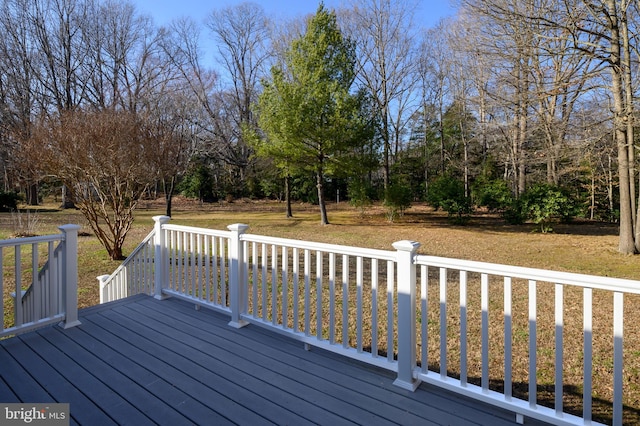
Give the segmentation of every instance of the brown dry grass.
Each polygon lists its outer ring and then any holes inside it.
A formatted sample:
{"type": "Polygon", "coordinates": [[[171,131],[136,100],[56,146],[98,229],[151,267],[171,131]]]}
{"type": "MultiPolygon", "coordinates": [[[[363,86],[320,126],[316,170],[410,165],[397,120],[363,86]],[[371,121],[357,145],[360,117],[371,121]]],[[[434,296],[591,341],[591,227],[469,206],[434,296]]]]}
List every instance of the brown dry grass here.
{"type": "MultiPolygon", "coordinates": [[[[185,225],[221,229],[232,223],[247,223],[250,233],[391,250],[393,242],[407,239],[421,242],[419,253],[432,255],[622,278],[639,279],[638,257],[621,255],[617,251],[618,237],[616,224],[584,222],[557,225],[553,234],[536,233],[533,225],[510,226],[494,215],[484,214],[475,215],[467,226],[451,226],[445,214],[421,205],[415,206],[394,223],[387,222],[382,208],[374,205],[363,216],[346,204],[328,206],[330,225],[320,227],[317,206],[294,205],[294,219],[285,219],[283,203],[239,201],[232,203],[205,205],[178,198],[174,204],[173,223],[185,225]]],[[[609,424],[612,386],[612,297],[602,292],[594,292],[594,417],[609,424]]],[[[582,358],[582,293],[575,288],[565,291],[565,405],[579,414],[581,410],[582,358]]],[[[639,298],[629,295],[625,299],[625,424],[640,423],[640,316],[635,308],[639,298]]],[[[540,398],[547,404],[553,405],[553,357],[554,350],[553,285],[540,284],[538,290],[538,357],[537,372],[540,398]]],[[[528,350],[527,283],[514,282],[513,298],[514,394],[526,399],[528,374],[525,355],[528,350]]],[[[80,278],[79,299],[81,307],[98,303],[98,287],[95,277],[113,271],[119,262],[109,261],[105,251],[92,235],[80,238],[80,278]]],[[[491,377],[497,378],[490,386],[495,389],[502,388],[504,343],[502,309],[502,281],[490,283],[491,327],[491,377]]],[[[450,375],[458,376],[460,352],[457,278],[453,275],[447,295],[449,300],[447,311],[449,340],[447,367],[450,375]]],[[[430,368],[439,368],[439,316],[437,276],[429,276],[429,352],[430,368]]],[[[164,213],[162,202],[145,202],[138,211],[135,227],[129,234],[125,252],[132,250],[152,228],[152,216],[164,213]]],[[[80,223],[87,232],[85,221],[75,211],[60,211],[54,207],[39,213],[40,234],[56,232],[56,227],[65,223],[80,223]]],[[[469,279],[469,348],[479,347],[480,336],[477,276],[469,279]]],[[[470,382],[480,377],[480,353],[470,350],[468,372],[470,382]]],[[[11,234],[10,218],[0,215],[0,237],[5,238],[11,234]]],[[[341,324],[336,324],[339,339],[341,324]]]]}

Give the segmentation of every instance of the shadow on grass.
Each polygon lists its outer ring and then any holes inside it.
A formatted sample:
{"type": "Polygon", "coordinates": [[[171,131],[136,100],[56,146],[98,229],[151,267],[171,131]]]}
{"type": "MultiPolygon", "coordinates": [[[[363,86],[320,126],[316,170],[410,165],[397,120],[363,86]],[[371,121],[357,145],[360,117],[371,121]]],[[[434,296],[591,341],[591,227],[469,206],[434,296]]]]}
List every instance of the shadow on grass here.
{"type": "MultiPolygon", "coordinates": [[[[582,389],[575,385],[565,384],[563,387],[563,412],[574,415],[578,417],[583,417],[583,396],[582,389]]],[[[601,398],[594,397],[592,400],[592,408],[591,413],[593,421],[606,424],[612,424],[613,418],[613,414],[612,401],[601,398]]],[[[536,401],[538,405],[554,409],[555,405],[555,384],[538,384],[537,387],[536,401]]],[[[626,405],[623,405],[623,424],[628,425],[635,425],[640,424],[640,409],[626,405]]],[[[512,397],[528,402],[529,394],[529,382],[512,382],[512,397]]],[[[504,394],[505,384],[503,380],[491,379],[489,382],[489,389],[504,394]]],[[[478,386],[482,385],[480,377],[468,377],[467,382],[474,385],[478,386]]],[[[459,380],[460,376],[457,372],[448,371],[448,376],[459,380]]],[[[431,365],[428,371],[437,373],[439,370],[439,365],[431,365]]]]}
{"type": "MultiPolygon", "coordinates": [[[[583,418],[583,393],[581,388],[575,385],[565,384],[563,388],[563,412],[583,418]]],[[[592,421],[611,425],[613,421],[613,414],[612,401],[594,397],[592,401],[592,421]]],[[[555,384],[537,384],[536,404],[552,409],[555,407],[555,384]]],[[[623,404],[623,425],[640,425],[640,409],[623,404]]],[[[512,382],[512,397],[528,402],[529,394],[529,382],[512,382]]],[[[489,379],[489,389],[504,395],[505,384],[503,380],[495,379],[489,379]]],[[[466,383],[482,387],[481,377],[469,376],[466,383]]],[[[429,364],[429,373],[437,375],[441,369],[438,363],[429,364]]],[[[455,371],[447,370],[447,377],[460,380],[460,374],[455,371]]],[[[379,350],[377,355],[387,358],[387,351],[379,350]]],[[[371,347],[367,346],[362,349],[366,352],[371,352],[371,347]]],[[[397,360],[397,354],[394,353],[394,360],[397,360]]],[[[418,360],[417,367],[422,366],[418,360]]]]}
{"type": "MultiPolygon", "coordinates": [[[[394,224],[398,225],[405,224],[414,226],[427,225],[443,227],[450,227],[458,229],[467,229],[481,232],[502,233],[534,233],[539,232],[539,225],[531,223],[527,223],[520,225],[515,225],[509,224],[497,214],[476,214],[471,216],[469,221],[464,225],[458,225],[451,222],[446,213],[433,211],[420,211],[412,212],[410,211],[405,213],[403,217],[394,224]]],[[[567,223],[556,223],[552,224],[553,229],[552,234],[595,236],[614,236],[618,235],[619,228],[618,224],[605,222],[577,219],[567,223]]]]}

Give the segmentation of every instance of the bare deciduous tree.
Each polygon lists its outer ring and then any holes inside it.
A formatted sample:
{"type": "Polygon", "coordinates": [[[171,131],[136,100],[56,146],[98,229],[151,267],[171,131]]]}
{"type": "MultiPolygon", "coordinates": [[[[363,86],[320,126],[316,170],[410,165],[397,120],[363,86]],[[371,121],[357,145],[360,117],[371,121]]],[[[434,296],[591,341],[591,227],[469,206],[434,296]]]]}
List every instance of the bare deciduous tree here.
{"type": "Polygon", "coordinates": [[[352,0],[350,4],[351,8],[343,11],[344,30],[348,37],[356,42],[357,50],[358,79],[373,97],[382,122],[384,180],[385,188],[390,184],[390,167],[394,155],[400,148],[403,133],[409,117],[415,108],[408,105],[416,100],[414,88],[417,82],[416,64],[418,63],[416,53],[416,39],[413,18],[417,3],[407,0],[352,0]]]}
{"type": "MultiPolygon", "coordinates": [[[[29,21],[29,2],[23,0],[3,1],[0,11],[0,31],[4,36],[0,48],[0,134],[3,140],[2,153],[5,176],[10,176],[12,183],[26,187],[27,203],[31,205],[38,205],[38,182],[42,177],[37,158],[29,147],[34,116],[37,112],[36,78],[33,69],[37,54],[32,45],[33,41],[29,21]]],[[[14,190],[12,184],[4,183],[14,190]]]]}
{"type": "Polygon", "coordinates": [[[260,88],[260,79],[266,75],[266,66],[271,56],[269,45],[269,22],[260,6],[250,3],[243,3],[236,6],[213,11],[207,18],[207,25],[218,45],[218,58],[224,69],[221,81],[230,81],[231,90],[224,90],[223,96],[230,111],[225,115],[232,123],[227,138],[229,150],[225,160],[238,171],[240,184],[244,182],[252,153],[243,136],[244,129],[257,129],[257,121],[252,112],[252,107],[257,101],[260,88]]]}
{"type": "Polygon", "coordinates": [[[152,137],[146,123],[133,113],[123,111],[107,110],[88,112],[77,110],[61,114],[60,118],[43,121],[35,133],[35,138],[49,170],[71,190],[76,205],[85,217],[96,236],[104,246],[113,260],[123,259],[123,244],[134,219],[133,212],[148,186],[153,183],[157,175],[156,149],[157,141],[152,137]]]}
{"type": "MultiPolygon", "coordinates": [[[[511,49],[503,47],[499,50],[515,52],[517,61],[510,67],[503,65],[502,69],[510,69],[517,85],[513,85],[517,101],[513,103],[516,120],[520,123],[516,140],[526,140],[529,126],[525,120],[530,109],[535,106],[545,135],[548,160],[548,179],[555,180],[555,164],[557,148],[568,126],[571,112],[580,95],[587,93],[585,84],[591,73],[599,70],[595,64],[604,64],[609,74],[602,79],[611,99],[613,137],[617,146],[617,152],[620,211],[620,231],[619,252],[634,253],[640,248],[640,236],[636,206],[634,131],[634,98],[631,35],[630,28],[638,15],[631,0],[600,0],[596,1],[566,0],[559,2],[515,2],[511,0],[492,0],[486,1],[466,0],[462,3],[478,16],[489,18],[495,29],[496,40],[506,40],[511,35],[514,43],[511,49]],[[529,91],[529,97],[522,96],[529,91]]],[[[519,171],[518,188],[522,188],[522,167],[519,171]]],[[[521,144],[513,144],[514,157],[521,144]]],[[[501,41],[495,41],[487,46],[498,46],[501,41]]],[[[517,166],[525,157],[519,154],[517,166]]]]}
{"type": "Polygon", "coordinates": [[[94,5],[90,0],[34,0],[29,9],[32,28],[34,47],[39,53],[40,57],[34,68],[43,94],[38,98],[42,104],[42,109],[48,111],[69,111],[80,105],[83,100],[87,74],[80,72],[88,54],[88,46],[84,37],[90,8],[94,5]]]}

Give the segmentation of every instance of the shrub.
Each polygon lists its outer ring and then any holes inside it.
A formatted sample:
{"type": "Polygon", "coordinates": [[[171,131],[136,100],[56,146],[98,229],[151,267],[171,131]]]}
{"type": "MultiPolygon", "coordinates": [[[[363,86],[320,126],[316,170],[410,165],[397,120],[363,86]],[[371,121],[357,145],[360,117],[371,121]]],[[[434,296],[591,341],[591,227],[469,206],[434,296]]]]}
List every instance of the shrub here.
{"type": "Polygon", "coordinates": [[[443,210],[447,211],[450,218],[454,222],[458,224],[463,224],[467,222],[473,210],[471,202],[469,198],[465,196],[464,186],[463,182],[456,178],[448,175],[444,175],[435,179],[429,186],[427,194],[427,202],[436,209],[442,208],[443,210]]]}
{"type": "Polygon", "coordinates": [[[347,190],[350,204],[359,210],[361,216],[363,216],[367,208],[372,205],[371,186],[361,179],[353,179],[349,181],[347,190]]]}
{"type": "Polygon", "coordinates": [[[24,211],[15,210],[11,212],[11,217],[13,232],[12,237],[16,238],[27,237],[31,237],[37,235],[37,229],[40,223],[40,218],[37,212],[31,212],[30,210],[24,211]]]}
{"type": "Polygon", "coordinates": [[[197,199],[203,202],[211,202],[217,200],[213,192],[213,186],[214,180],[212,175],[210,169],[203,164],[196,163],[188,172],[179,185],[178,189],[184,196],[197,199]]]}
{"type": "Polygon", "coordinates": [[[0,211],[4,212],[8,212],[12,211],[17,210],[17,205],[21,198],[19,194],[15,192],[11,191],[0,191],[0,211]]]}
{"type": "Polygon", "coordinates": [[[511,204],[506,207],[502,213],[502,215],[506,222],[513,225],[519,225],[524,223],[527,219],[526,215],[523,211],[523,207],[521,201],[518,199],[513,199],[511,204]]]}
{"type": "Polygon", "coordinates": [[[544,233],[553,231],[552,222],[557,221],[566,222],[575,216],[576,212],[575,202],[566,191],[559,187],[547,184],[537,184],[530,187],[512,207],[510,213],[515,219],[526,220],[530,220],[534,223],[540,226],[540,231],[544,233]]]}
{"type": "Polygon", "coordinates": [[[443,207],[444,210],[448,212],[449,218],[453,223],[461,225],[465,224],[469,221],[471,213],[473,212],[473,208],[469,198],[467,197],[463,197],[457,200],[445,200],[443,207]]]}
{"type": "Polygon", "coordinates": [[[390,184],[385,192],[385,196],[384,205],[387,209],[387,218],[391,223],[399,216],[403,214],[405,210],[411,206],[412,195],[410,186],[402,182],[396,182],[390,184]]]}
{"type": "Polygon", "coordinates": [[[491,211],[505,211],[511,207],[512,207],[514,200],[512,193],[508,186],[507,182],[501,179],[489,180],[485,178],[479,178],[474,185],[473,192],[476,205],[486,207],[491,211]]]}

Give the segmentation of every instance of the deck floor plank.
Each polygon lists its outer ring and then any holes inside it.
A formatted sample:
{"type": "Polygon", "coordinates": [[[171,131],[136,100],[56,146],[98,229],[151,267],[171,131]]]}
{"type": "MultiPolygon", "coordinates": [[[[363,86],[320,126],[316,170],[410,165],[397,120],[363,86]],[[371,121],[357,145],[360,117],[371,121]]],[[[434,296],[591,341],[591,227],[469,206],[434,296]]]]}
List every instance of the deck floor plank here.
{"type": "Polygon", "coordinates": [[[225,333],[224,329],[200,329],[192,326],[192,316],[173,311],[171,317],[162,316],[160,312],[138,308],[137,312],[143,312],[154,317],[154,321],[174,322],[186,331],[184,335],[192,344],[209,346],[207,350],[221,350],[217,346],[221,346],[223,353],[233,353],[236,367],[250,371],[265,382],[301,394],[310,401],[314,401],[324,407],[325,411],[329,409],[351,422],[365,420],[367,424],[383,424],[393,420],[403,424],[430,424],[431,420],[411,412],[398,408],[384,400],[372,398],[359,380],[354,384],[355,390],[344,386],[344,379],[333,382],[326,380],[327,369],[317,369],[315,374],[299,367],[308,351],[304,351],[302,344],[285,351],[265,345],[259,341],[251,340],[242,346],[236,340],[244,330],[234,330],[232,335],[225,333]],[[263,361],[259,364],[251,357],[257,353],[263,361]],[[365,409],[357,413],[353,409],[354,405],[365,409]],[[291,352],[297,354],[283,362],[291,352]],[[266,358],[269,362],[263,362],[269,351],[274,351],[266,358]],[[206,342],[217,341],[215,346],[206,342]],[[215,330],[223,333],[217,335],[213,334],[215,330]]]}
{"type": "MultiPolygon", "coordinates": [[[[114,364],[114,368],[128,374],[144,386],[153,395],[180,412],[191,421],[197,424],[208,422],[215,424],[234,423],[231,419],[217,413],[214,407],[221,406],[233,409],[233,402],[207,388],[203,384],[189,376],[183,371],[161,360],[163,353],[157,352],[157,347],[148,347],[148,351],[140,350],[135,346],[142,338],[138,335],[127,334],[124,330],[116,328],[107,332],[102,325],[113,326],[106,320],[100,319],[100,315],[96,315],[86,319],[86,326],[84,330],[100,339],[105,345],[117,351],[121,362],[114,364]],[[147,378],[149,372],[153,373],[151,377],[147,378]]],[[[153,410],[153,403],[149,406],[153,410]]]]}
{"type": "MultiPolygon", "coordinates": [[[[259,364],[254,358],[256,353],[264,360],[262,347],[244,348],[236,346],[235,350],[231,346],[235,344],[226,338],[215,338],[226,347],[220,355],[233,354],[234,365],[237,369],[246,371],[250,374],[262,380],[261,387],[265,389],[262,393],[271,393],[274,386],[298,395],[303,395],[309,403],[313,402],[322,406],[325,412],[324,420],[327,421],[328,407],[334,408],[334,413],[351,422],[361,420],[363,415],[367,415],[366,423],[371,424],[388,421],[392,418],[400,419],[404,416],[404,423],[418,422],[425,420],[417,417],[410,419],[411,415],[386,404],[378,404],[362,395],[362,392],[346,392],[342,386],[325,386],[322,377],[313,376],[298,368],[293,364],[285,364],[278,359],[268,359],[268,364],[263,361],[259,364]],[[358,413],[358,419],[353,413],[353,405],[370,407],[369,413],[358,413]],[[308,386],[313,383],[319,383],[315,386],[308,386]]],[[[204,345],[207,351],[221,351],[214,345],[207,343],[212,338],[210,333],[206,330],[193,327],[186,322],[181,322],[179,326],[186,331],[186,343],[196,345],[204,345]]],[[[174,315],[170,319],[157,317],[155,321],[178,321],[174,315]]],[[[306,407],[301,406],[301,415],[306,407]]]]}
{"type": "Polygon", "coordinates": [[[7,350],[7,346],[16,345],[20,345],[19,341],[11,339],[5,341],[6,343],[0,346],[0,363],[2,376],[2,380],[10,387],[12,392],[18,400],[12,402],[19,402],[29,398],[34,398],[32,402],[54,402],[54,400],[38,382],[30,375],[28,371],[23,368],[21,364],[16,361],[7,350]]]}
{"type": "Polygon", "coordinates": [[[90,398],[93,403],[103,411],[109,414],[117,424],[144,424],[150,420],[145,416],[127,400],[107,386],[94,375],[95,366],[84,367],[77,362],[77,358],[71,358],[66,354],[50,343],[47,337],[55,338],[56,332],[52,326],[37,333],[30,333],[20,338],[23,342],[44,359],[50,367],[69,376],[77,378],[73,384],[82,394],[90,398]]]}
{"type": "MultiPolygon", "coordinates": [[[[389,371],[379,367],[364,366],[358,361],[346,359],[341,363],[342,369],[332,368],[333,359],[336,355],[314,347],[308,359],[303,359],[299,361],[300,368],[322,371],[325,378],[346,387],[353,386],[354,380],[344,380],[345,377],[356,379],[358,388],[365,388],[370,395],[394,405],[398,404],[405,409],[420,413],[426,418],[444,423],[452,420],[452,416],[457,417],[454,424],[464,424],[468,422],[475,424],[500,424],[496,417],[502,418],[507,424],[512,424],[512,414],[501,411],[497,412],[491,407],[482,405],[478,406],[474,401],[463,398],[453,393],[424,383],[418,388],[429,392],[429,397],[425,398],[420,392],[410,392],[393,385],[394,375],[389,371]],[[465,407],[465,403],[469,403],[469,409],[459,409],[465,407]],[[489,408],[486,412],[482,408],[489,408]]],[[[281,336],[276,336],[282,341],[276,346],[293,347],[301,344],[281,336]]],[[[285,362],[291,361],[289,353],[291,349],[283,351],[287,358],[285,362]]],[[[271,333],[267,330],[262,330],[267,339],[271,333]]]]}
{"type": "MultiPolygon", "coordinates": [[[[261,396],[252,392],[243,392],[243,388],[208,369],[218,370],[225,367],[210,356],[201,352],[189,351],[187,347],[182,345],[177,346],[176,331],[168,327],[159,327],[163,332],[158,332],[153,329],[156,324],[143,322],[143,318],[136,316],[136,320],[131,320],[113,311],[90,319],[99,325],[109,324],[109,328],[113,329],[123,338],[130,341],[140,349],[146,347],[170,365],[179,365],[199,387],[198,394],[204,395],[208,393],[219,400],[214,407],[223,407],[227,411],[234,406],[238,406],[237,414],[231,419],[240,423],[251,422],[265,422],[265,417],[275,423],[283,421],[290,424],[297,424],[304,423],[304,419],[300,417],[291,415],[288,411],[280,409],[268,400],[260,401],[261,396]],[[246,407],[252,410],[254,405],[262,407],[249,417],[246,407]],[[137,332],[143,332],[152,340],[146,341],[139,338],[137,332]],[[194,359],[199,360],[201,364],[196,363],[194,359]]],[[[181,387],[177,381],[173,384],[181,387]]],[[[241,376],[236,380],[243,380],[241,376]]]]}
{"type": "MultiPolygon", "coordinates": [[[[124,420],[133,424],[138,424],[166,422],[173,424],[187,424],[191,422],[164,401],[151,394],[143,385],[133,379],[136,375],[131,368],[127,368],[128,362],[110,354],[111,349],[99,340],[78,328],[65,332],[56,328],[51,328],[56,334],[43,336],[86,370],[107,386],[114,397],[118,396],[125,401],[135,402],[135,410],[144,415],[143,417],[134,412],[127,415],[124,420]],[[123,372],[113,367],[120,364],[125,367],[123,372]],[[136,403],[143,400],[144,404],[136,403]]],[[[143,375],[143,384],[153,383],[157,378],[154,374],[143,375]]],[[[113,407],[120,414],[124,414],[119,407],[113,407]]]]}
{"type": "MultiPolygon", "coordinates": [[[[400,406],[404,412],[402,425],[412,421],[411,414],[419,416],[423,423],[450,424],[462,425],[475,424],[513,424],[512,414],[483,405],[478,406],[475,402],[438,388],[424,384],[420,388],[430,390],[429,398],[402,389],[392,384],[395,377],[390,371],[366,365],[317,348],[305,352],[301,342],[257,327],[248,327],[237,331],[227,327],[215,327],[203,331],[190,329],[189,336],[205,333],[212,333],[226,351],[242,354],[257,352],[272,359],[281,361],[285,366],[296,366],[294,374],[313,373],[321,381],[331,380],[337,387],[337,392],[342,393],[344,389],[351,389],[359,395],[365,394],[374,399],[358,404],[357,400],[345,395],[345,399],[353,405],[371,407],[385,417],[384,411],[390,407],[400,406]],[[470,403],[469,407],[464,407],[466,402],[470,403]],[[252,337],[245,337],[249,332],[252,337]],[[273,345],[274,340],[279,344],[273,345]]],[[[193,305],[183,302],[171,311],[171,320],[182,321],[186,327],[201,313],[193,309],[193,305]]],[[[143,300],[139,304],[156,312],[156,318],[169,320],[160,305],[143,300]]],[[[308,387],[316,387],[319,381],[313,378],[306,382],[308,387]]],[[[285,370],[279,374],[287,374],[285,370]]]]}
{"type": "Polygon", "coordinates": [[[12,339],[14,344],[5,346],[7,350],[20,364],[47,392],[53,400],[40,401],[29,398],[22,402],[66,402],[73,406],[83,407],[85,409],[70,413],[72,417],[80,424],[98,424],[103,425],[116,424],[113,419],[84,394],[76,385],[75,380],[81,380],[85,377],[72,377],[65,371],[58,371],[29,347],[23,340],[27,336],[31,336],[35,333],[28,333],[22,336],[12,339]]]}
{"type": "MultiPolygon", "coordinates": [[[[67,402],[71,405],[72,422],[84,425],[106,424],[229,424],[252,425],[274,424],[367,425],[514,425],[515,415],[422,383],[415,393],[393,386],[395,374],[380,367],[374,367],[316,348],[305,350],[302,343],[268,329],[254,325],[239,329],[228,326],[229,316],[206,309],[195,310],[193,304],[173,298],[160,301],[148,296],[137,296],[80,311],[81,325],[67,330],[51,326],[0,342],[0,402],[67,402]]],[[[525,424],[538,425],[545,424],[526,419],[525,424]]]]}
{"type": "Polygon", "coordinates": [[[15,394],[11,388],[4,380],[5,379],[0,378],[0,401],[6,402],[8,403],[19,402],[19,399],[15,394]]]}
{"type": "MultiPolygon", "coordinates": [[[[300,424],[308,423],[315,424],[319,421],[330,421],[335,424],[343,424],[344,420],[316,406],[306,403],[293,393],[288,393],[274,385],[282,381],[282,377],[270,377],[268,382],[260,380],[259,375],[264,367],[253,363],[242,363],[242,357],[237,354],[222,351],[216,345],[209,345],[190,336],[191,330],[182,323],[179,330],[169,323],[164,325],[158,320],[150,318],[148,323],[140,322],[139,310],[128,312],[122,308],[109,314],[109,318],[125,329],[133,331],[137,330],[156,331],[152,338],[162,346],[175,346],[176,342],[182,343],[180,350],[181,361],[189,363],[203,381],[213,383],[218,387],[225,389],[224,394],[249,407],[254,407],[263,416],[277,423],[300,424]]],[[[206,327],[205,322],[199,328],[206,327]]]]}

